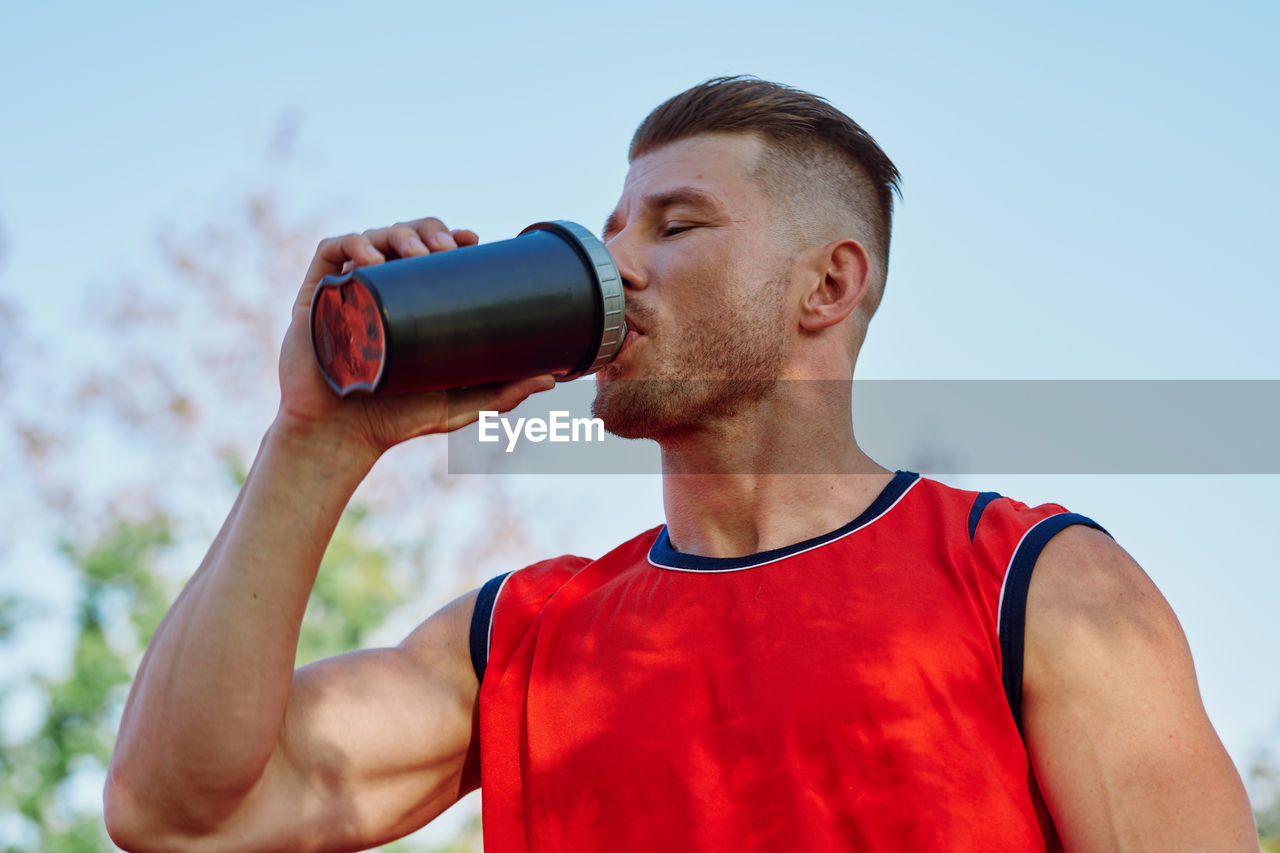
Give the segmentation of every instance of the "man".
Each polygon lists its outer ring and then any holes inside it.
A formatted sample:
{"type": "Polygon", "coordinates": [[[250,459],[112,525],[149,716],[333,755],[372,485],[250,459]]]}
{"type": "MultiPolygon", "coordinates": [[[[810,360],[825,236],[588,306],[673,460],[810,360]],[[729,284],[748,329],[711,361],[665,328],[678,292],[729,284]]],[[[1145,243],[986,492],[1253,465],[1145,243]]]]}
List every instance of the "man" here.
{"type": "Polygon", "coordinates": [[[1244,788],[1201,707],[1189,654],[1174,616],[1140,568],[1095,523],[1053,505],[1031,508],[990,493],[963,492],[876,464],[857,447],[850,423],[849,379],[886,279],[894,166],[860,127],[818,98],[776,84],[738,78],[713,80],[662,104],[637,131],[623,193],[603,233],[626,284],[629,337],[617,360],[599,374],[595,411],[616,434],[653,437],[662,445],[666,522],[596,561],[559,557],[497,579],[434,614],[396,648],[355,652],[292,671],[299,624],[324,548],[351,493],[384,450],[413,436],[448,431],[552,386],[551,376],[445,395],[339,401],[319,377],[307,333],[307,306],[318,279],[347,267],[474,244],[477,236],[430,219],[322,241],[304,282],[281,353],[281,407],[227,522],[150,645],[127,705],[106,791],[108,829],[129,849],[361,849],[409,833],[482,784],[487,845],[494,850],[1020,849],[1257,848],[1244,788]]]}

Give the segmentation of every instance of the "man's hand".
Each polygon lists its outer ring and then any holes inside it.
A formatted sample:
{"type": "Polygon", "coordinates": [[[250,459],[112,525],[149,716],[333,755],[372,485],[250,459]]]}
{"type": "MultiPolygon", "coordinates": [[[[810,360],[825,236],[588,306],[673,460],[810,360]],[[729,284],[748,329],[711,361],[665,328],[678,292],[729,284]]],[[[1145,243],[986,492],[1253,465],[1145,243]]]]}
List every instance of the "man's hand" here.
{"type": "Polygon", "coordinates": [[[281,403],[277,423],[286,429],[307,432],[317,429],[334,430],[343,442],[350,441],[374,458],[395,444],[415,436],[455,430],[476,420],[480,410],[509,411],[531,394],[554,386],[554,378],[548,375],[493,386],[396,396],[341,399],[326,384],[315,358],[309,327],[309,311],[314,291],[323,277],[399,258],[413,257],[478,244],[477,234],[465,229],[450,230],[438,218],[421,219],[320,241],[292,310],[292,321],[285,336],[280,359],[281,403]]]}
{"type": "Polygon", "coordinates": [[[321,242],[295,303],[280,360],[281,405],[231,512],[200,566],[153,636],[126,703],[105,790],[105,818],[112,838],[131,850],[358,849],[386,841],[424,824],[476,784],[472,745],[477,682],[469,660],[468,631],[476,594],[465,595],[426,621],[398,648],[357,651],[294,671],[299,630],[322,557],[351,495],[383,450],[415,435],[453,430],[475,419],[479,409],[507,410],[554,381],[550,376],[465,391],[342,400],[326,384],[314,355],[308,324],[310,299],[321,277],[359,266],[477,243],[470,231],[449,231],[439,220],[428,219],[321,242]]]}

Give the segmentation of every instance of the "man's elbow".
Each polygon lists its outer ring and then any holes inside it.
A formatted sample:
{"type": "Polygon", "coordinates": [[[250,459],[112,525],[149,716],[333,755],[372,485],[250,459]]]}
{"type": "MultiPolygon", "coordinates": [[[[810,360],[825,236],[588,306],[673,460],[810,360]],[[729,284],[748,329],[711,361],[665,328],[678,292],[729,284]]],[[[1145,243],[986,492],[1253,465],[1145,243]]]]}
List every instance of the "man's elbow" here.
{"type": "Polygon", "coordinates": [[[113,772],[109,771],[103,794],[104,818],[106,830],[111,839],[120,849],[136,853],[157,848],[157,844],[154,840],[158,834],[148,820],[144,809],[130,790],[116,776],[113,772]]]}
{"type": "Polygon", "coordinates": [[[128,779],[123,779],[113,769],[109,769],[103,793],[104,820],[107,833],[116,846],[131,853],[181,849],[190,850],[197,837],[191,834],[178,832],[174,822],[174,813],[168,813],[158,804],[157,798],[131,786],[128,779]]]}

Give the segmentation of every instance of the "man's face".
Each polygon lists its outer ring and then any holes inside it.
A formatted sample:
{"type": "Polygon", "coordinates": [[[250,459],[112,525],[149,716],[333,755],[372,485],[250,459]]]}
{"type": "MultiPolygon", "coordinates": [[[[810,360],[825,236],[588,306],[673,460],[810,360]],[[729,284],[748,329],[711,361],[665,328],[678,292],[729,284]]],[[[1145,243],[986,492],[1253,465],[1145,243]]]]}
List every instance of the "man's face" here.
{"type": "Polygon", "coordinates": [[[631,333],[618,359],[597,374],[597,396],[592,410],[611,431],[624,437],[657,437],[704,425],[710,419],[730,417],[766,395],[780,376],[795,327],[786,311],[788,282],[796,254],[778,238],[767,196],[751,176],[764,147],[758,136],[743,134],[711,134],[676,142],[635,159],[628,173],[620,201],[605,226],[604,239],[627,284],[626,311],[631,333]]]}

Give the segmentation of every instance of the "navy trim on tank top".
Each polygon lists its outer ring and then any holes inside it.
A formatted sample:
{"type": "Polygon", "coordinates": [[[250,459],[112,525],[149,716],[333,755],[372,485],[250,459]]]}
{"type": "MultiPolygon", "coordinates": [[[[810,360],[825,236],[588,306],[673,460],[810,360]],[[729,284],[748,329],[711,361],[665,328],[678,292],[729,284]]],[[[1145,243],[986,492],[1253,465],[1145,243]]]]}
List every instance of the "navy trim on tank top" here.
{"type": "Polygon", "coordinates": [[[1002,681],[1009,707],[1020,732],[1022,732],[1021,705],[1027,593],[1035,565],[1043,549],[1053,536],[1070,526],[1077,525],[1088,526],[1110,535],[1102,526],[1082,515],[1064,512],[1041,520],[1026,531],[1011,557],[1000,598],[998,621],[998,631],[1002,660],[1002,681]]]}
{"type": "Polygon", "coordinates": [[[469,631],[470,656],[478,681],[482,682],[487,663],[492,615],[501,586],[511,572],[507,572],[490,579],[480,589],[476,601],[469,631]]]}
{"type": "Polygon", "coordinates": [[[688,571],[719,572],[743,570],[774,562],[837,540],[871,523],[888,511],[919,479],[918,473],[897,470],[895,476],[870,505],[851,522],[831,532],[789,546],[735,558],[715,558],[682,553],[671,546],[666,525],[662,528],[650,549],[648,557],[650,563],[660,568],[688,571]]]}
{"type": "Polygon", "coordinates": [[[977,495],[972,506],[968,519],[968,533],[970,542],[973,543],[977,526],[986,507],[994,500],[1003,496],[996,492],[982,492],[977,495]]]}

